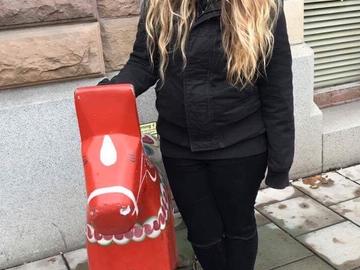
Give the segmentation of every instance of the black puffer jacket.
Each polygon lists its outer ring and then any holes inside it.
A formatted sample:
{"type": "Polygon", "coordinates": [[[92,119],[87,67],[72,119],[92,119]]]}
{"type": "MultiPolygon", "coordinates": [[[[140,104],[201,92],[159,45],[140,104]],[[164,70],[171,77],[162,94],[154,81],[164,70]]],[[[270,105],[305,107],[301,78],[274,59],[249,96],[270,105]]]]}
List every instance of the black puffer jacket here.
{"type": "MultiPolygon", "coordinates": [[[[267,76],[259,78],[254,86],[248,86],[241,91],[239,87],[233,87],[225,80],[226,74],[226,61],[221,43],[220,18],[220,9],[217,5],[201,14],[190,30],[189,38],[186,48],[186,53],[188,62],[184,72],[181,71],[182,61],[180,53],[169,54],[169,64],[165,74],[165,86],[160,89],[160,80],[155,89],[157,97],[156,105],[159,115],[157,123],[157,130],[160,136],[176,144],[191,148],[193,152],[220,149],[266,132],[268,155],[268,171],[264,182],[270,187],[281,189],[289,185],[289,171],[293,162],[294,150],[294,130],[292,70],[292,60],[285,18],[282,8],[274,32],[275,41],[273,55],[266,70],[267,76]],[[187,136],[176,130],[186,130],[187,136]]],[[[146,34],[144,24],[144,7],[138,25],[138,30],[131,54],[127,62],[117,75],[110,80],[104,79],[98,84],[119,83],[132,83],[137,97],[157,82],[159,78],[158,69],[158,59],[155,59],[155,69],[151,68],[146,48],[146,34]]]]}

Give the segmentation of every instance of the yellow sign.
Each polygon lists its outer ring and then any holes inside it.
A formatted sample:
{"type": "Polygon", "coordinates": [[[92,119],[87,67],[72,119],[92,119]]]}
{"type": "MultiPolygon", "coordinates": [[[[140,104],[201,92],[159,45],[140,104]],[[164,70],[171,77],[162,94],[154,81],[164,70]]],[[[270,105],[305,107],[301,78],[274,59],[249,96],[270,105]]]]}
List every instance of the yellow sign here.
{"type": "Polygon", "coordinates": [[[149,134],[155,136],[157,136],[156,126],[156,122],[148,122],[150,123],[145,123],[140,125],[140,129],[142,134],[149,134]]]}

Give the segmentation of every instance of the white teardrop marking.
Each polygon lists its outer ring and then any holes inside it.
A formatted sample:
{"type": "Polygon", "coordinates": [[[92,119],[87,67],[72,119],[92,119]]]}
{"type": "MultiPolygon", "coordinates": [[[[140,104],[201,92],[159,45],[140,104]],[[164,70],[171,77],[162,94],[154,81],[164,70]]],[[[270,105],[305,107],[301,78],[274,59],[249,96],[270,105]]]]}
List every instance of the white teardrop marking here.
{"type": "Polygon", "coordinates": [[[100,152],[100,159],[103,165],[106,166],[110,166],[116,163],[117,159],[117,152],[115,146],[112,141],[110,136],[109,135],[105,135],[103,139],[103,141],[100,152]]]}

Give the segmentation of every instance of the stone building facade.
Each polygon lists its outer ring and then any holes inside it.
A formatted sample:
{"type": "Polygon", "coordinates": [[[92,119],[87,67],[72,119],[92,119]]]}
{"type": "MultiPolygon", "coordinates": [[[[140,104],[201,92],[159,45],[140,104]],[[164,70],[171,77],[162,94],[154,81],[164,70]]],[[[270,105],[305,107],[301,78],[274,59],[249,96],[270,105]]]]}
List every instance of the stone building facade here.
{"type": "Polygon", "coordinates": [[[49,82],[89,77],[99,77],[107,71],[119,69],[127,59],[135,34],[139,11],[139,1],[133,0],[112,1],[106,0],[81,0],[77,1],[61,0],[16,1],[8,0],[0,0],[0,7],[0,89],[11,88],[27,85],[42,84],[49,82]]]}

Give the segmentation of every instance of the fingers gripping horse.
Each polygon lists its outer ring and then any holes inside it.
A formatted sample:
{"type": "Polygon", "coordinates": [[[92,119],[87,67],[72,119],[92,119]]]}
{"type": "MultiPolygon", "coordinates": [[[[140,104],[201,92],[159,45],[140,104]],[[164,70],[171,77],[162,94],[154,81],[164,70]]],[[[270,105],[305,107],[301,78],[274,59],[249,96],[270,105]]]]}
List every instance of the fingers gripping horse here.
{"type": "Polygon", "coordinates": [[[170,202],[169,189],[161,174],[144,151],[144,147],[141,135],[133,86],[129,84],[114,84],[77,88],[74,94],[76,111],[81,139],[81,149],[86,182],[87,202],[87,221],[86,230],[89,270],[174,270],[176,266],[176,249],[173,210],[170,202]]]}

